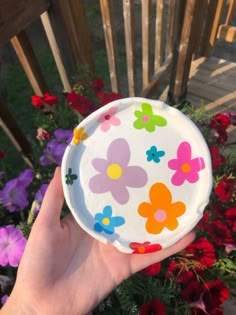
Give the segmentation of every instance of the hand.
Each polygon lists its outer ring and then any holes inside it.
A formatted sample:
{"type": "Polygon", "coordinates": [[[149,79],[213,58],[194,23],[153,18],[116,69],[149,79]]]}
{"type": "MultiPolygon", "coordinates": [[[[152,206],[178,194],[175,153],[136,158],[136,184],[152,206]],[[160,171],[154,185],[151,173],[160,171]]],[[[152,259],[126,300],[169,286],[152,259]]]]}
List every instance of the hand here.
{"type": "Polygon", "coordinates": [[[119,252],[113,245],[106,245],[88,235],[76,222],[71,214],[60,221],[60,214],[64,200],[59,167],[55,173],[46,193],[38,216],[34,224],[23,256],[19,267],[15,286],[11,295],[1,311],[1,315],[9,314],[52,315],[83,315],[94,308],[101,301],[117,286],[124,280],[134,273],[148,266],[180,251],[193,241],[195,236],[193,232],[190,233],[177,243],[170,247],[154,253],[141,255],[137,254],[127,254],[119,252]]]}

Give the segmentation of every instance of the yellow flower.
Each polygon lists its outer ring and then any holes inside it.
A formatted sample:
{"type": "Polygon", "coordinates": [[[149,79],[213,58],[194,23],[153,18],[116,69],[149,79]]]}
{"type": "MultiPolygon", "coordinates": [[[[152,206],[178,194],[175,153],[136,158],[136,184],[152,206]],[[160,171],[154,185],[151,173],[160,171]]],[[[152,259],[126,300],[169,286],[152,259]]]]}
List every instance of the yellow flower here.
{"type": "Polygon", "coordinates": [[[184,202],[179,201],[172,203],[172,197],[171,193],[167,187],[162,183],[156,183],[150,188],[149,195],[151,203],[145,202],[141,203],[138,208],[138,213],[142,216],[148,218],[146,224],[146,230],[151,234],[159,234],[165,227],[171,231],[175,230],[178,226],[178,222],[176,218],[184,214],[186,209],[184,202]]]}
{"type": "Polygon", "coordinates": [[[84,128],[82,127],[78,129],[76,127],[73,132],[74,137],[73,139],[73,143],[77,145],[82,141],[88,138],[88,137],[87,133],[84,132],[84,128]]]}

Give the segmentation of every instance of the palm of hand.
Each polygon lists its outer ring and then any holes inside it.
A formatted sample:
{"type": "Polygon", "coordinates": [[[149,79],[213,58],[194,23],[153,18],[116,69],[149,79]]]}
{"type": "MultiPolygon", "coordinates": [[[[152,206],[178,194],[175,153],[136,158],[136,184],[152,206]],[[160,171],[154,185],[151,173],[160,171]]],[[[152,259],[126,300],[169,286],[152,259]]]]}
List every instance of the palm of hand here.
{"type": "Polygon", "coordinates": [[[60,222],[60,213],[64,199],[61,185],[60,170],[57,170],[47,192],[38,217],[34,225],[23,257],[19,268],[17,281],[15,291],[24,290],[24,298],[29,301],[36,304],[40,310],[39,314],[51,315],[62,314],[85,314],[101,301],[106,295],[120,283],[134,273],[181,250],[189,244],[194,238],[194,234],[192,232],[176,244],[168,248],[155,253],[142,255],[121,253],[111,245],[106,245],[96,240],[83,231],[70,214],[60,222]]]}

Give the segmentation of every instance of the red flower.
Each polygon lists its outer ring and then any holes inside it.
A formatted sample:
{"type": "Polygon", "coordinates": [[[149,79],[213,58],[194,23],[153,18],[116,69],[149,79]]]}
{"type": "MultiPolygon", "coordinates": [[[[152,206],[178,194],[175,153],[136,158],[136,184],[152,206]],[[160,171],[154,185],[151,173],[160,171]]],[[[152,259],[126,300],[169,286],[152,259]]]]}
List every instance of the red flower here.
{"type": "Polygon", "coordinates": [[[236,231],[236,207],[235,207],[228,209],[225,213],[226,221],[229,226],[229,228],[230,226],[235,233],[236,231]]]}
{"type": "Polygon", "coordinates": [[[217,195],[222,202],[224,202],[231,201],[234,189],[234,180],[230,178],[227,178],[227,176],[224,176],[217,186],[216,186],[214,190],[216,195],[217,195]]]}
{"type": "Polygon", "coordinates": [[[5,155],[5,153],[4,152],[0,150],[0,159],[2,159],[5,155]]]}
{"type": "Polygon", "coordinates": [[[133,253],[143,254],[148,253],[150,253],[161,250],[162,248],[163,247],[159,244],[152,244],[149,242],[140,243],[136,242],[133,242],[129,244],[129,247],[134,250],[133,253]]]}
{"type": "Polygon", "coordinates": [[[209,215],[206,211],[205,213],[204,211],[203,216],[199,222],[198,223],[196,227],[197,228],[200,230],[205,231],[207,227],[209,219],[209,215]]]}
{"type": "Polygon", "coordinates": [[[97,78],[96,77],[94,81],[93,79],[92,86],[95,92],[101,91],[104,87],[104,84],[102,80],[103,79],[97,78]]]}
{"type": "Polygon", "coordinates": [[[139,315],[151,315],[149,314],[165,315],[166,313],[165,305],[157,299],[154,299],[148,303],[144,304],[140,307],[140,310],[139,315]]]}
{"type": "Polygon", "coordinates": [[[226,163],[226,160],[224,156],[220,154],[220,149],[217,147],[212,146],[210,149],[212,161],[212,165],[213,171],[215,171],[222,165],[226,163]]]}
{"type": "Polygon", "coordinates": [[[184,251],[185,254],[187,254],[188,258],[191,258],[191,260],[195,260],[199,262],[200,262],[201,266],[196,266],[195,269],[205,269],[212,266],[215,262],[216,260],[214,248],[212,244],[205,238],[200,238],[193,243],[188,246],[184,251]],[[192,255],[189,257],[188,253],[192,255]]]}
{"type": "Polygon", "coordinates": [[[87,98],[83,96],[78,94],[73,90],[67,95],[67,99],[73,109],[79,112],[81,115],[86,116],[90,114],[96,110],[97,109],[95,104],[94,104],[87,98]]]}
{"type": "Polygon", "coordinates": [[[101,104],[101,105],[105,105],[111,102],[116,100],[121,99],[121,95],[113,92],[111,93],[106,93],[102,91],[98,91],[96,94],[96,95],[99,100],[101,104]]]}
{"type": "Polygon", "coordinates": [[[211,118],[210,125],[210,127],[218,131],[220,128],[221,130],[224,129],[225,131],[230,124],[230,120],[228,116],[224,114],[217,114],[215,115],[211,118]]]}
{"type": "Polygon", "coordinates": [[[168,279],[173,278],[179,283],[188,283],[193,279],[194,275],[193,271],[191,270],[186,269],[186,265],[182,264],[184,263],[173,261],[171,261],[167,269],[166,274],[165,274],[168,279]]]}
{"type": "Polygon", "coordinates": [[[146,276],[154,276],[158,274],[160,272],[161,268],[161,262],[156,262],[158,263],[155,263],[151,265],[140,271],[140,273],[146,276]]]}
{"type": "Polygon", "coordinates": [[[31,101],[32,105],[33,105],[39,109],[43,109],[43,104],[47,104],[51,106],[58,103],[58,98],[56,96],[50,95],[47,91],[43,96],[39,96],[35,95],[31,97],[31,101]]]}
{"type": "Polygon", "coordinates": [[[218,202],[213,202],[215,203],[212,203],[211,209],[213,212],[215,217],[218,218],[224,218],[226,208],[225,210],[225,208],[222,203],[218,202]]]}
{"type": "Polygon", "coordinates": [[[218,280],[213,281],[204,283],[204,285],[200,285],[200,283],[196,281],[192,281],[182,292],[183,297],[189,302],[190,307],[194,309],[194,314],[209,314],[214,315],[223,314],[222,309],[220,305],[229,298],[229,291],[222,281],[218,280]]]}
{"type": "Polygon", "coordinates": [[[218,220],[214,221],[208,226],[208,231],[213,241],[218,245],[232,244],[233,242],[233,238],[228,227],[218,220]]]}

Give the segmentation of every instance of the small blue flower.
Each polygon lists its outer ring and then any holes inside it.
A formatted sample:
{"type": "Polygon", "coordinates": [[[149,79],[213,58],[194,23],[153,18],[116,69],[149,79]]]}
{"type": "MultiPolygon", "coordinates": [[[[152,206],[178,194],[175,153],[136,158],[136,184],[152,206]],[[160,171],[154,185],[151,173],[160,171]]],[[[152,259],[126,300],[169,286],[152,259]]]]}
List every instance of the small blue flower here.
{"type": "Polygon", "coordinates": [[[112,210],[111,206],[108,206],[108,205],[104,207],[103,212],[104,213],[97,213],[95,216],[95,220],[97,221],[94,226],[94,230],[97,232],[101,232],[103,231],[108,234],[113,234],[114,232],[114,228],[122,225],[125,223],[125,219],[124,218],[120,216],[112,217],[112,210]]]}
{"type": "Polygon", "coordinates": [[[155,163],[159,163],[160,161],[160,157],[164,156],[165,154],[165,152],[161,150],[157,150],[157,147],[156,146],[152,146],[149,150],[146,151],[147,157],[147,161],[154,161],[155,163]]]}

